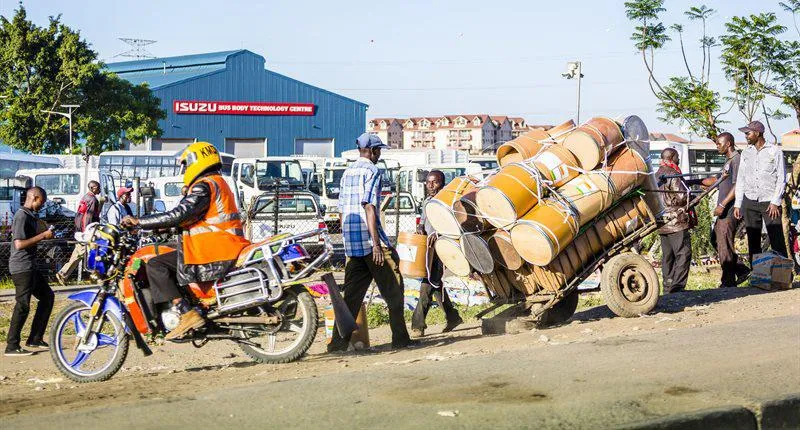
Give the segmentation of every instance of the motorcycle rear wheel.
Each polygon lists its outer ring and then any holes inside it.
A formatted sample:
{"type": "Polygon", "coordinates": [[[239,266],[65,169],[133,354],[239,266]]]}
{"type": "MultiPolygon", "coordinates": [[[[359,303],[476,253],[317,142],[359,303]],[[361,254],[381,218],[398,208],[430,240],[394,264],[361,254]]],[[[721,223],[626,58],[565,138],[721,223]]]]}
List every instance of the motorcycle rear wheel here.
{"type": "Polygon", "coordinates": [[[265,331],[266,335],[257,338],[253,337],[251,332],[239,332],[241,336],[246,337],[249,342],[258,344],[258,347],[247,343],[239,343],[240,348],[250,357],[260,363],[276,364],[293,362],[303,356],[313,343],[318,329],[318,313],[316,305],[311,295],[302,287],[296,287],[285,290],[281,299],[271,306],[282,315],[281,321],[278,326],[263,325],[257,328],[265,331]],[[289,337],[288,332],[296,334],[294,338],[289,337]]]}
{"type": "Polygon", "coordinates": [[[90,307],[80,302],[72,302],[61,311],[55,319],[50,334],[50,350],[51,356],[57,368],[67,377],[76,382],[83,383],[98,382],[110,379],[121,367],[127,357],[129,342],[129,337],[125,331],[123,324],[110,312],[103,315],[104,320],[99,333],[92,334],[94,347],[83,351],[78,351],[75,347],[79,341],[79,336],[86,328],[86,324],[89,318],[90,307]],[[101,364],[97,370],[87,370],[82,367],[89,362],[94,361],[92,355],[107,348],[113,348],[110,359],[100,360],[101,364]]]}

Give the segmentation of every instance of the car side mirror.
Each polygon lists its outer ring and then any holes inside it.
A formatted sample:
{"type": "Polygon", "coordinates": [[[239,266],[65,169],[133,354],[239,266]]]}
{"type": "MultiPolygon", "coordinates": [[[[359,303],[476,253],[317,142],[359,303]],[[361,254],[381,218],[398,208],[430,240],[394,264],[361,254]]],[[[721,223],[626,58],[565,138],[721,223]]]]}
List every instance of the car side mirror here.
{"type": "Polygon", "coordinates": [[[320,213],[321,215],[325,215],[327,211],[327,206],[323,204],[324,205],[320,205],[320,213]]]}

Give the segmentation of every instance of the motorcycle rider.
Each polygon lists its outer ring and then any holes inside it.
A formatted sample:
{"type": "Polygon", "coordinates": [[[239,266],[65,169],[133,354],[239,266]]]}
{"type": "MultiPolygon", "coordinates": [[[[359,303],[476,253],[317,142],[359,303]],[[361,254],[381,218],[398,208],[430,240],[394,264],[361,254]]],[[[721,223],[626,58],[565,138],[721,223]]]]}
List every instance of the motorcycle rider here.
{"type": "Polygon", "coordinates": [[[179,339],[190,330],[202,327],[205,323],[203,316],[184,299],[178,288],[193,283],[216,281],[225,275],[233,265],[242,249],[251,243],[245,239],[239,211],[236,205],[234,195],[220,173],[222,165],[218,151],[210,142],[196,142],[185,149],[179,159],[184,175],[183,180],[188,189],[188,193],[173,210],[139,218],[125,217],[121,225],[149,230],[178,227],[182,230],[178,250],[159,255],[149,260],[146,266],[154,303],[172,303],[181,315],[179,325],[165,336],[166,340],[179,339]]]}

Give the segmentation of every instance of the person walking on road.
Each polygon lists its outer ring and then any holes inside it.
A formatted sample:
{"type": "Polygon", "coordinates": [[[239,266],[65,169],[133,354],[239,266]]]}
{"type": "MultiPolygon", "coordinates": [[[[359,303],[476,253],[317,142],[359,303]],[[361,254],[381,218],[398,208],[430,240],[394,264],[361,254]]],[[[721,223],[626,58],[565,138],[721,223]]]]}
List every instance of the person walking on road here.
{"type": "MultiPolygon", "coordinates": [[[[87,225],[99,221],[100,207],[96,196],[100,194],[100,184],[96,181],[90,181],[88,185],[88,191],[80,200],[75,219],[75,232],[84,232],[87,225]]],[[[56,278],[60,285],[65,285],[67,280],[73,273],[84,256],[86,251],[85,245],[76,244],[71,257],[57,273],[56,278]]]]}
{"type": "MultiPolygon", "coordinates": [[[[342,213],[342,229],[346,258],[344,283],[342,289],[345,303],[355,319],[370,285],[374,280],[389,310],[389,320],[392,333],[392,348],[396,349],[411,346],[417,342],[410,340],[404,319],[404,292],[403,281],[398,269],[399,259],[396,251],[392,248],[380,222],[379,214],[382,178],[376,164],[380,158],[381,150],[388,147],[379,137],[368,133],[364,133],[355,140],[360,157],[345,170],[340,185],[339,207],[342,213]]],[[[341,336],[334,326],[332,339],[328,346],[328,352],[347,351],[351,335],[341,336]]]]}
{"type": "Polygon", "coordinates": [[[656,178],[662,178],[662,176],[675,176],[668,178],[659,179],[659,189],[664,191],[663,196],[665,207],[665,219],[669,220],[658,230],[660,236],[662,252],[662,263],[663,293],[667,294],[684,290],[686,286],[692,257],[691,241],[689,233],[690,223],[688,209],[688,197],[689,189],[683,178],[677,176],[681,174],[680,163],[678,152],[672,148],[665,148],[661,154],[661,165],[656,173],[656,178]]]}
{"type": "Polygon", "coordinates": [[[127,216],[133,216],[133,212],[129,205],[131,197],[132,188],[124,187],[120,187],[117,191],[117,201],[108,211],[106,215],[107,222],[116,226],[120,226],[121,220],[127,216]]]}
{"type": "Polygon", "coordinates": [[[33,349],[42,350],[48,349],[49,345],[44,340],[44,335],[54,302],[54,294],[42,272],[35,267],[37,244],[43,240],[54,238],[51,228],[44,229],[35,214],[43,206],[47,199],[46,192],[39,186],[27,189],[24,206],[15,213],[12,224],[12,243],[9,261],[9,271],[15,286],[15,303],[9,326],[5,356],[26,356],[34,353],[21,347],[21,332],[29,314],[31,295],[39,301],[32,323],[26,346],[33,349]]]}
{"type": "Polygon", "coordinates": [[[751,263],[753,255],[762,252],[761,245],[762,224],[765,224],[772,250],[783,257],[787,257],[781,217],[781,206],[786,180],[783,151],[776,145],[764,140],[764,125],[758,121],[753,121],[748,126],[738,129],[745,133],[748,146],[743,150],[735,190],[734,216],[738,219],[744,218],[748,242],[748,250],[751,263]]]}
{"type": "Polygon", "coordinates": [[[433,297],[442,307],[446,316],[447,324],[442,332],[448,333],[464,322],[453,305],[446,291],[443,286],[442,279],[444,272],[443,263],[436,253],[434,247],[436,238],[435,231],[427,217],[424,209],[426,204],[443,188],[445,179],[444,173],[439,170],[434,170],[428,173],[425,184],[427,196],[423,202],[420,221],[417,227],[417,234],[426,234],[428,239],[427,246],[430,257],[428,268],[428,277],[422,281],[420,287],[419,300],[412,317],[412,333],[419,337],[423,336],[426,328],[425,320],[431,305],[433,297]]]}
{"type": "Polygon", "coordinates": [[[714,224],[714,232],[716,240],[716,248],[722,272],[720,287],[734,287],[746,280],[749,270],[746,266],[738,262],[738,256],[735,249],[735,236],[740,224],[740,220],[733,216],[733,208],[735,197],[735,190],[741,157],[735,147],[733,134],[724,131],[716,138],[716,146],[719,154],[726,156],[726,161],[720,174],[703,179],[701,183],[705,188],[713,185],[725,175],[719,184],[717,204],[712,214],[717,218],[714,224]]]}

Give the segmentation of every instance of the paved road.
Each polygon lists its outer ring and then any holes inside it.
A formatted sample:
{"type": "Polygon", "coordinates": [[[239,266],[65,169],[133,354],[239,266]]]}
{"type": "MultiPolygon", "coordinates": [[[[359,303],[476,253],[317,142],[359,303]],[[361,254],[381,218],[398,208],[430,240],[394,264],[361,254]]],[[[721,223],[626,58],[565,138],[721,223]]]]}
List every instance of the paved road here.
{"type": "MultiPolygon", "coordinates": [[[[297,376],[228,388],[202,387],[171,397],[104,404],[95,400],[91,408],[63,408],[54,414],[34,407],[19,415],[1,417],[0,422],[4,428],[40,428],[43,423],[58,423],[59,427],[117,427],[181,425],[204,428],[296,427],[364,428],[481,427],[596,428],[616,427],[678,413],[728,405],[741,405],[800,391],[800,314],[796,308],[797,291],[782,293],[770,309],[780,309],[780,302],[792,309],[779,316],[753,315],[741,319],[742,300],[768,300],[771,296],[747,297],[722,304],[690,308],[666,317],[661,314],[645,319],[589,322],[554,330],[495,337],[462,336],[458,343],[485,342],[477,354],[462,354],[452,348],[428,348],[415,351],[325,358],[324,366],[349,367],[335,372],[320,372],[313,360],[296,364],[297,376]],[[593,337],[599,327],[625,327],[625,334],[593,337]],[[526,344],[493,349],[504,342],[526,344]],[[559,342],[561,329],[571,341],[559,342]],[[576,342],[569,331],[586,337],[576,342]]],[[[169,379],[150,379],[150,384],[169,383],[169,379]]],[[[81,396],[79,387],[68,394],[81,396]]]]}

